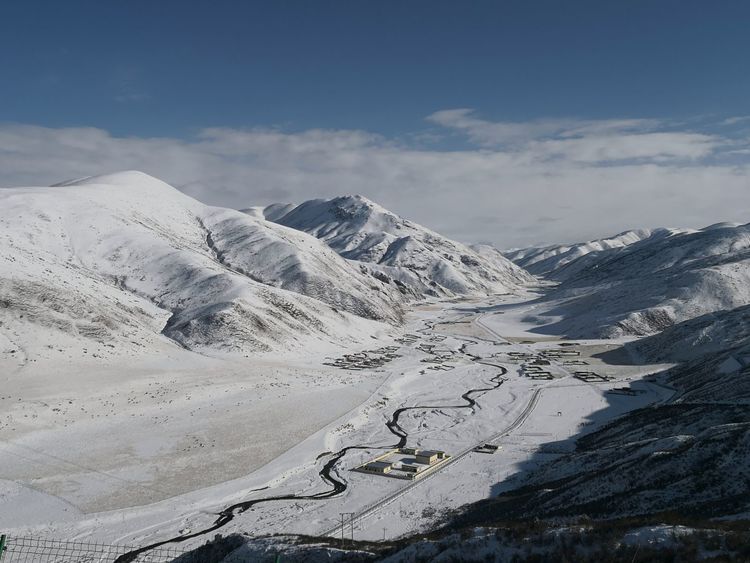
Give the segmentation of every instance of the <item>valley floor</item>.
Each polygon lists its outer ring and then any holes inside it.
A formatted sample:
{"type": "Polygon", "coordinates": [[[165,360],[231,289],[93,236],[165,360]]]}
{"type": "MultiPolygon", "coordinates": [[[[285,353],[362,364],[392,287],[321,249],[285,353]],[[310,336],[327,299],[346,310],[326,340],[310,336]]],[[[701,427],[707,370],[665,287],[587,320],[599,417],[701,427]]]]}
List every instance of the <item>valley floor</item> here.
{"type": "Polygon", "coordinates": [[[96,361],[73,368],[54,365],[28,365],[6,378],[0,397],[0,449],[3,459],[0,487],[0,529],[15,535],[31,534],[143,545],[185,535],[184,546],[198,545],[213,536],[217,514],[236,503],[286,495],[294,498],[264,501],[230,510],[220,533],[239,531],[252,534],[291,533],[340,535],[340,513],[354,513],[353,525],[345,525],[345,534],[361,539],[391,538],[430,527],[450,509],[511,489],[523,472],[574,447],[573,439],[628,411],[671,397],[672,391],[648,376],[666,366],[631,364],[614,341],[565,341],[528,332],[536,326],[526,320],[535,308],[533,294],[436,303],[414,308],[399,343],[382,334],[371,347],[398,346],[397,357],[379,367],[357,370],[334,368],[331,358],[219,360],[173,350],[143,366],[96,368],[96,361]],[[409,481],[351,471],[395,445],[403,435],[408,447],[441,450],[453,456],[449,463],[422,479],[409,481]],[[536,355],[544,350],[577,350],[581,355],[551,359],[549,381],[529,377],[518,354],[536,355]],[[574,371],[591,371],[606,377],[591,383],[574,377],[574,371]],[[471,451],[488,440],[502,448],[492,455],[471,451]],[[565,364],[571,360],[586,361],[586,365],[565,364]]]}

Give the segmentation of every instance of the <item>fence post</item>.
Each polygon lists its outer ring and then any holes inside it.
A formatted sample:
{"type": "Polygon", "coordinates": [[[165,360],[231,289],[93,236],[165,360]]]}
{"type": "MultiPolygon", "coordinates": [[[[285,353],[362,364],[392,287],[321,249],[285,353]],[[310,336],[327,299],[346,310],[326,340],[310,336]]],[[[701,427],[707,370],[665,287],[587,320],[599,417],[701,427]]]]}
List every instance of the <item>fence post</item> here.
{"type": "Polygon", "coordinates": [[[7,535],[4,534],[0,535],[0,560],[1,562],[4,557],[4,553],[6,548],[6,536],[7,535]]]}

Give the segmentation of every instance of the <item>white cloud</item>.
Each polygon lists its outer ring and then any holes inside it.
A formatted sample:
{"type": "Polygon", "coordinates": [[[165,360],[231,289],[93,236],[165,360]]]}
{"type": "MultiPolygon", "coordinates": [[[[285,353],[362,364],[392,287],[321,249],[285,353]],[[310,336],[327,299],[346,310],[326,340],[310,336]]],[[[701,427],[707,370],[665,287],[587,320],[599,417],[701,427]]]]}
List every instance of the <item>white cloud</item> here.
{"type": "Polygon", "coordinates": [[[559,158],[576,162],[597,163],[607,163],[615,161],[636,160],[646,159],[656,161],[662,161],[670,159],[685,159],[692,160],[710,156],[723,141],[714,136],[695,133],[653,132],[654,133],[585,136],[581,137],[540,141],[532,141],[526,148],[540,157],[559,158]]]}
{"type": "Polygon", "coordinates": [[[529,142],[542,139],[565,139],[589,137],[593,136],[605,138],[619,135],[650,131],[662,125],[659,120],[636,119],[583,120],[571,119],[543,119],[524,122],[492,122],[476,117],[474,110],[466,108],[440,110],[428,116],[428,121],[464,134],[475,144],[486,147],[501,147],[519,149],[529,142]]]}
{"type": "Polygon", "coordinates": [[[745,122],[750,121],[750,116],[735,116],[724,119],[721,123],[725,125],[733,125],[745,122]]]}
{"type": "Polygon", "coordinates": [[[568,120],[542,120],[526,122],[491,122],[474,117],[474,110],[466,108],[437,111],[429,116],[427,120],[444,127],[454,129],[466,135],[475,143],[482,146],[495,146],[510,143],[517,143],[536,138],[558,134],[572,126],[575,122],[568,120]]]}
{"type": "MultiPolygon", "coordinates": [[[[278,201],[294,201],[359,192],[402,214],[445,234],[468,242],[489,241],[507,247],[540,242],[580,240],[642,226],[700,226],[723,220],[747,222],[750,215],[750,163],[715,164],[724,150],[721,136],[677,129],[649,120],[564,121],[513,124],[510,129],[496,128],[498,137],[519,139],[508,146],[449,151],[418,149],[368,132],[351,130],[313,130],[298,132],[263,129],[207,129],[190,139],[117,137],[97,128],[51,128],[17,125],[0,126],[0,185],[47,185],[61,180],[124,169],[140,169],[163,179],[206,203],[239,208],[278,201]]],[[[465,119],[467,110],[452,110],[439,119],[465,119]]]]}

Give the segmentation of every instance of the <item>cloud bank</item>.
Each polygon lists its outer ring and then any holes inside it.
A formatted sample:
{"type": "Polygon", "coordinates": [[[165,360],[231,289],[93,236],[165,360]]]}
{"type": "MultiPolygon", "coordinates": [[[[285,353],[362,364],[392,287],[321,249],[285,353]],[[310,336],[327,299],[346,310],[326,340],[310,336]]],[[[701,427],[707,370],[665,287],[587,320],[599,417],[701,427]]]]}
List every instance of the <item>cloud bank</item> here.
{"type": "Polygon", "coordinates": [[[491,242],[503,248],[542,243],[579,241],[638,227],[671,226],[698,227],[720,221],[750,222],[750,121],[742,115],[687,124],[648,119],[581,120],[556,119],[521,122],[493,122],[479,118],[469,108],[435,112],[427,118],[432,128],[426,135],[394,139],[358,130],[311,130],[296,132],[282,130],[210,128],[186,139],[117,137],[97,128],[52,128],[24,125],[0,125],[0,186],[47,185],[72,178],[126,169],[138,169],[159,177],[206,203],[238,208],[281,201],[293,202],[358,192],[405,216],[465,242],[491,242]],[[463,143],[460,151],[438,148],[448,140],[463,143]]]}

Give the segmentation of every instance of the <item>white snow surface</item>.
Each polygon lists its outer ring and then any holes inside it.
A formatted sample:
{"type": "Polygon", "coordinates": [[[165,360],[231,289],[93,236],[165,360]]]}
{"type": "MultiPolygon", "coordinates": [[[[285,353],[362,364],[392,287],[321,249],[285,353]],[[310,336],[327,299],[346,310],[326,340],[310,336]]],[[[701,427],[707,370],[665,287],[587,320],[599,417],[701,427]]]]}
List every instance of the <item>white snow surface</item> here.
{"type": "Polygon", "coordinates": [[[324,241],[345,258],[365,263],[383,279],[398,280],[399,284],[407,286],[419,295],[461,295],[511,292],[532,281],[533,277],[497,252],[476,251],[463,244],[448,239],[422,226],[400,217],[359,194],[326,199],[314,199],[295,206],[287,204],[274,204],[263,210],[267,219],[308,233],[324,241]]]}
{"type": "MultiPolygon", "coordinates": [[[[339,448],[360,444],[369,449],[352,449],[337,465],[336,474],[350,485],[344,493],[332,499],[271,502],[240,513],[220,533],[252,530],[254,534],[285,532],[319,534],[339,521],[339,512],[360,510],[406,486],[408,482],[350,471],[396,441],[384,422],[401,406],[426,405],[403,414],[398,423],[409,433],[408,446],[445,450],[454,456],[508,429],[497,441],[504,448],[496,456],[472,452],[358,522],[357,537],[371,539],[397,536],[430,527],[444,510],[493,496],[518,484],[508,478],[573,449],[575,435],[601,427],[614,417],[665,398],[663,388],[638,380],[659,366],[606,366],[591,358],[592,367],[616,379],[596,386],[576,380],[563,366],[554,366],[555,380],[535,381],[521,375],[520,365],[505,354],[510,350],[525,351],[559,347],[559,341],[542,341],[532,345],[506,343],[494,319],[511,315],[490,310],[503,301],[511,306],[522,298],[498,297],[421,305],[408,314],[406,329],[417,341],[400,343],[397,358],[377,370],[352,371],[326,367],[318,356],[300,362],[285,354],[275,364],[268,360],[220,361],[173,349],[163,364],[116,364],[106,370],[101,361],[60,369],[35,362],[10,379],[0,403],[9,414],[0,418],[1,451],[8,461],[0,493],[9,508],[32,504],[19,520],[11,509],[0,516],[0,524],[15,534],[95,539],[140,545],[211,525],[220,509],[241,500],[287,493],[311,495],[331,489],[318,472],[339,448]],[[469,389],[488,388],[503,364],[508,371],[500,388],[474,393],[477,406],[469,409],[463,396],[469,389]],[[606,393],[628,380],[642,391],[635,398],[606,393]],[[425,345],[432,345],[448,357],[435,364],[425,345]]],[[[507,319],[508,334],[524,334],[521,316],[507,319]]],[[[595,351],[607,343],[585,343],[595,351]]],[[[206,539],[202,537],[185,544],[196,546],[206,539]]]]}

